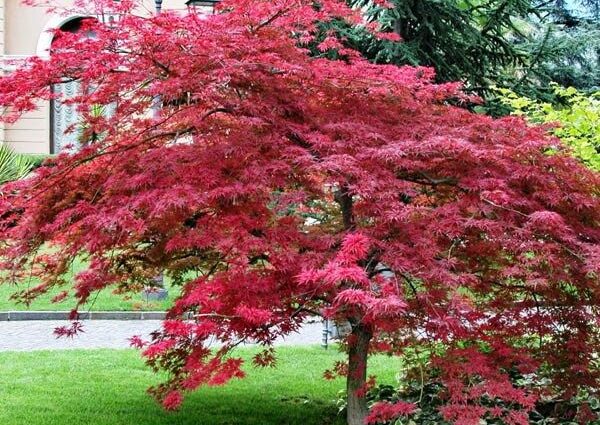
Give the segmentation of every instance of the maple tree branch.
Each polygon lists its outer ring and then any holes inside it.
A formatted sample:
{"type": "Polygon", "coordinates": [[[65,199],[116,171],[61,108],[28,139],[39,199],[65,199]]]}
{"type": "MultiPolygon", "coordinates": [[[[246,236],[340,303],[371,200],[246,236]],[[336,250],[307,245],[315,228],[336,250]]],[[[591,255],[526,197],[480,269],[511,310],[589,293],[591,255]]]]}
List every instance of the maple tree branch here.
{"type": "Polygon", "coordinates": [[[196,314],[191,314],[192,318],[212,318],[227,319],[231,320],[232,319],[236,319],[240,318],[240,316],[234,315],[227,315],[216,313],[198,313],[196,314]]]}
{"type": "Polygon", "coordinates": [[[318,153],[310,143],[303,138],[297,133],[292,131],[285,136],[292,142],[296,145],[307,150],[311,154],[315,160],[320,161],[322,160],[322,156],[318,153]]]}
{"type": "Polygon", "coordinates": [[[402,180],[418,184],[427,185],[435,187],[436,186],[443,185],[456,186],[458,182],[456,178],[452,177],[436,178],[431,177],[427,173],[423,172],[417,172],[418,177],[413,175],[409,174],[396,173],[396,177],[402,180]]]}
{"type": "Polygon", "coordinates": [[[366,274],[370,278],[378,274],[377,267],[380,263],[380,256],[381,252],[377,249],[372,249],[367,256],[364,262],[360,262],[361,266],[363,266],[366,274]]]}
{"type": "MultiPolygon", "coordinates": [[[[47,178],[62,177],[66,177],[68,174],[79,166],[89,162],[101,156],[124,153],[157,139],[168,137],[178,137],[194,131],[197,127],[189,127],[181,130],[157,133],[142,139],[138,143],[133,143],[111,150],[108,149],[100,150],[93,154],[70,163],[69,166],[52,174],[47,178]]],[[[202,116],[203,120],[217,113],[231,113],[233,109],[225,107],[218,107],[209,111],[202,116]]],[[[172,114],[159,122],[147,128],[144,132],[149,132],[153,129],[157,128],[169,120],[169,119],[183,109],[179,109],[172,114]]],[[[41,180],[38,184],[32,186],[31,188],[34,189],[43,183],[41,180]]],[[[107,148],[111,148],[110,144],[107,148]]]]}
{"type": "Polygon", "coordinates": [[[482,197],[482,201],[497,208],[499,208],[507,211],[512,212],[525,217],[529,217],[528,214],[523,213],[517,210],[500,205],[482,197]]]}
{"type": "Polygon", "coordinates": [[[290,318],[294,318],[300,314],[300,313],[305,312],[315,316],[322,317],[323,317],[322,313],[319,312],[302,306],[295,310],[290,316],[290,318]]]}
{"type": "Polygon", "coordinates": [[[379,274],[386,272],[390,272],[393,273],[395,272],[391,269],[386,267],[384,268],[375,269],[367,275],[369,276],[367,277],[372,278],[378,275],[379,274]]]}
{"type": "Polygon", "coordinates": [[[355,222],[353,208],[353,202],[352,195],[350,194],[348,186],[345,184],[340,187],[340,189],[334,192],[334,197],[335,201],[339,204],[342,214],[343,222],[345,230],[353,230],[355,227],[355,222]]]}
{"type": "Polygon", "coordinates": [[[152,62],[167,75],[167,76],[172,74],[172,71],[165,65],[160,62],[154,58],[152,58],[152,62]]]}
{"type": "Polygon", "coordinates": [[[280,9],[270,17],[260,23],[255,27],[250,26],[250,31],[251,33],[255,33],[264,27],[269,25],[277,19],[285,14],[290,11],[290,7],[280,9]]]}

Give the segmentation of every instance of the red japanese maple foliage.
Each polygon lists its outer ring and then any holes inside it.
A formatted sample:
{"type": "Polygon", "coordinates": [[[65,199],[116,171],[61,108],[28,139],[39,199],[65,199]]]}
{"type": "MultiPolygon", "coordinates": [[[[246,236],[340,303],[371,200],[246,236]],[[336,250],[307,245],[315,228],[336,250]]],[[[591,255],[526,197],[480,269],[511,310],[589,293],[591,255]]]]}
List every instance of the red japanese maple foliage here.
{"type": "Polygon", "coordinates": [[[81,94],[72,99],[81,117],[79,151],[58,155],[28,179],[5,185],[0,198],[0,267],[14,282],[35,275],[42,283],[18,295],[24,302],[57,287],[70,288],[82,306],[98,290],[112,286],[119,293],[138,291],[162,271],[183,283],[182,292],[161,328],[148,343],[135,339],[151,367],[169,370],[169,380],[151,391],[168,408],[177,408],[186,392],[204,385],[218,385],[245,374],[231,350],[242,341],[259,341],[268,349],[255,358],[256,365],[272,365],[276,356],[269,348],[275,338],[298,330],[305,320],[317,313],[352,327],[344,343],[349,362],[336,370],[347,376],[349,425],[382,422],[411,412],[415,405],[379,403],[368,413],[365,399],[367,355],[380,352],[401,356],[406,347],[426,345],[431,348],[431,361],[446,389],[443,416],[457,424],[478,424],[481,417],[499,418],[509,424],[525,424],[539,393],[513,384],[508,374],[542,372],[553,380],[548,386],[568,393],[582,387],[597,388],[599,375],[595,358],[600,347],[597,322],[600,293],[600,177],[573,160],[557,140],[513,117],[496,120],[456,107],[464,98],[457,84],[434,85],[430,69],[372,65],[328,36],[315,50],[338,49],[341,59],[334,62],[308,53],[319,21],[341,18],[360,25],[360,17],[337,0],[224,0],[215,16],[165,13],[158,17],[144,16],[136,1],[98,1],[93,7],[113,7],[120,18],[110,26],[88,19],[83,32],[57,34],[50,59],[32,58],[0,80],[0,104],[9,108],[3,119],[9,122],[35,107],[37,100],[53,98],[52,84],[72,80],[80,81],[81,94]],[[75,258],[83,258],[88,267],[69,282],[66,272],[75,258]],[[94,114],[97,105],[112,105],[112,114],[94,114]],[[159,98],[161,107],[156,115],[148,112],[159,98]]]}

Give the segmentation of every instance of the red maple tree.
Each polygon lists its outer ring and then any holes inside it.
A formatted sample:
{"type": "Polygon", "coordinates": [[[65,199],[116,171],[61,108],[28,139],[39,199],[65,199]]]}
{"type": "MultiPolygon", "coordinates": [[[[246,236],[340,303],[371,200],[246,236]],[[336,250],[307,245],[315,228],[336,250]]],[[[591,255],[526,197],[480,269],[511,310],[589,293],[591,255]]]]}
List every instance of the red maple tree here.
{"type": "MultiPolygon", "coordinates": [[[[516,118],[492,119],[455,106],[465,99],[457,84],[434,85],[430,69],[369,64],[331,37],[316,39],[317,22],[341,18],[360,25],[360,17],[337,0],[225,0],[214,17],[168,13],[153,18],[136,15],[137,1],[96,1],[92,7],[113,7],[120,18],[109,26],[88,19],[83,32],[57,34],[50,59],[32,58],[0,81],[0,104],[8,108],[2,119],[12,121],[53,95],[52,84],[77,79],[82,91],[72,99],[81,116],[79,151],[58,155],[29,178],[4,186],[0,200],[0,268],[16,281],[26,276],[40,277],[40,285],[19,294],[24,302],[57,287],[70,287],[81,306],[98,290],[113,286],[117,292],[138,291],[162,271],[183,283],[182,291],[161,328],[142,352],[151,366],[171,372],[168,381],[152,390],[168,409],[179,406],[184,392],[243,376],[241,361],[230,352],[240,341],[255,340],[268,347],[275,338],[296,331],[306,319],[317,313],[352,327],[344,342],[348,355],[348,365],[336,369],[347,376],[349,425],[383,421],[411,412],[413,405],[379,403],[368,413],[365,399],[367,355],[379,352],[401,355],[407,347],[432,346],[431,361],[447,391],[443,415],[458,424],[478,424],[481,417],[497,417],[510,424],[525,424],[537,393],[513,385],[508,372],[545,372],[563,392],[598,386],[598,372],[593,359],[600,346],[596,326],[600,296],[600,177],[573,160],[557,140],[516,118]],[[88,267],[69,282],[65,273],[75,258],[83,258],[88,267]],[[339,61],[308,54],[308,45],[317,51],[338,50],[339,61]],[[94,113],[98,105],[112,105],[112,114],[94,113]],[[147,113],[159,98],[161,107],[157,114],[147,113]],[[211,351],[208,341],[218,340],[221,348],[211,351]],[[501,408],[484,401],[502,400],[501,408]]],[[[255,357],[256,364],[272,364],[275,357],[269,349],[255,357]]]]}

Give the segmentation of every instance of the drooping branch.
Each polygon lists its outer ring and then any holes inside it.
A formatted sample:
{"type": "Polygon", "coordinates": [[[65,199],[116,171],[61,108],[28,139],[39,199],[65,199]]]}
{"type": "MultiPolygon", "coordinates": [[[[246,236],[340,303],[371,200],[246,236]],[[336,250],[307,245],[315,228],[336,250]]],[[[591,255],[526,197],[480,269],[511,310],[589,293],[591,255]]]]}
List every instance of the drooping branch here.
{"type": "Polygon", "coordinates": [[[291,131],[287,134],[287,138],[293,143],[298,146],[308,151],[315,160],[320,161],[322,160],[322,155],[306,140],[302,137],[296,132],[291,131]]]}
{"type": "Polygon", "coordinates": [[[268,26],[279,18],[283,16],[290,11],[290,10],[289,6],[288,8],[284,8],[280,9],[275,13],[268,18],[264,20],[254,27],[250,27],[250,32],[255,33],[264,27],[268,26]]]}
{"type": "Polygon", "coordinates": [[[444,185],[453,186],[457,186],[458,180],[454,177],[447,177],[435,178],[431,176],[424,172],[408,173],[404,173],[400,172],[396,174],[397,178],[410,182],[434,187],[444,185]]]}

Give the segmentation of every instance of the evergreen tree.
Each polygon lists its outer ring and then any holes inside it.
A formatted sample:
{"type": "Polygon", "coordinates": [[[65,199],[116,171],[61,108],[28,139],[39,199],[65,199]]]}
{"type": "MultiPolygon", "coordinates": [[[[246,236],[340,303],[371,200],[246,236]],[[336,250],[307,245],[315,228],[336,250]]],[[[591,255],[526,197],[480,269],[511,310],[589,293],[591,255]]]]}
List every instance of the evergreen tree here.
{"type": "Polygon", "coordinates": [[[600,86],[600,24],[598,20],[600,16],[600,3],[596,1],[582,2],[579,7],[555,9],[550,21],[538,26],[537,34],[532,45],[533,49],[540,49],[540,40],[546,39],[544,59],[539,63],[538,72],[544,82],[552,81],[567,87],[571,86],[584,91],[597,90],[600,86]],[[544,37],[545,32],[548,36],[544,37]]]}
{"type": "Polygon", "coordinates": [[[375,37],[364,27],[351,27],[340,22],[324,28],[329,32],[333,30],[349,45],[361,51],[364,56],[377,63],[421,65],[435,68],[438,82],[462,81],[469,90],[488,98],[490,87],[499,85],[533,97],[546,97],[552,94],[544,88],[551,81],[587,89],[597,84],[598,74],[597,67],[600,50],[600,32],[593,18],[600,9],[600,0],[591,0],[575,4],[559,0],[548,1],[530,0],[389,0],[349,0],[351,6],[362,9],[369,25],[377,24],[384,32],[401,37],[401,43],[391,37],[375,37]]]}

